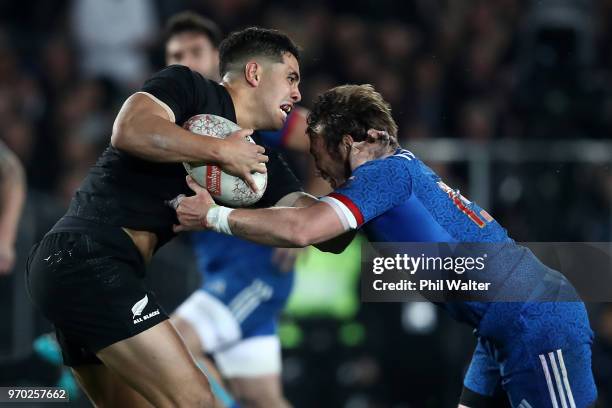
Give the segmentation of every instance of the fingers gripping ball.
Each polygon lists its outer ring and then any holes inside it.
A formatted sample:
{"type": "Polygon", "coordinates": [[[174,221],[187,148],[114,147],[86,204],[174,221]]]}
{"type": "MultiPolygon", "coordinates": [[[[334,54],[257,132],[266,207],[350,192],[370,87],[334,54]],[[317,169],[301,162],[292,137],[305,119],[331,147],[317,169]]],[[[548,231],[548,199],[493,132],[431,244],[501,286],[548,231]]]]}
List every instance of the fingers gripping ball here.
{"type": "MultiPolygon", "coordinates": [[[[244,207],[256,203],[264,194],[267,184],[267,174],[253,173],[253,177],[259,190],[255,192],[240,178],[229,174],[221,170],[219,166],[203,163],[193,163],[182,163],[189,175],[200,185],[208,190],[215,201],[233,207],[244,207]]],[[[238,125],[227,119],[219,116],[208,114],[200,114],[192,117],[184,124],[184,128],[194,133],[224,139],[232,133],[241,129],[238,125]]],[[[247,136],[248,142],[255,143],[251,137],[247,136]]]]}

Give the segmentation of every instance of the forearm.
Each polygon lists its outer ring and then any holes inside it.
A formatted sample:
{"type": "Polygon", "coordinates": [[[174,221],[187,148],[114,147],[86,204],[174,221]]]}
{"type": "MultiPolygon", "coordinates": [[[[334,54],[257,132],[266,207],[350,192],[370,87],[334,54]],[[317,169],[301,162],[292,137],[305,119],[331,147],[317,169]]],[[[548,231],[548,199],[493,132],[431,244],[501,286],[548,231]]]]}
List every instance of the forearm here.
{"type": "Polygon", "coordinates": [[[118,115],[113,127],[111,143],[118,149],[147,160],[161,162],[202,162],[219,163],[222,153],[224,141],[216,138],[197,135],[182,128],[170,121],[165,111],[146,96],[141,94],[135,94],[128,99],[118,115]]]}
{"type": "Polygon", "coordinates": [[[16,157],[11,154],[2,164],[2,170],[0,192],[1,207],[0,220],[0,241],[7,243],[13,244],[16,238],[17,230],[25,199],[26,190],[24,170],[16,157]]]}
{"type": "Polygon", "coordinates": [[[341,222],[334,211],[328,204],[320,202],[309,207],[295,208],[284,207],[253,210],[241,209],[231,211],[227,219],[229,228],[232,234],[249,240],[268,245],[280,247],[303,247],[327,241],[341,234],[345,231],[341,222]]]}
{"type": "Polygon", "coordinates": [[[125,141],[120,143],[114,143],[115,147],[136,156],[147,160],[159,162],[203,162],[216,163],[220,161],[222,145],[222,140],[217,138],[201,136],[187,131],[168,121],[156,116],[152,115],[148,117],[137,118],[122,130],[125,141]]]}
{"type": "Polygon", "coordinates": [[[300,226],[302,223],[300,219],[299,208],[279,207],[281,208],[272,208],[252,210],[243,210],[239,209],[232,211],[229,217],[229,224],[232,234],[251,241],[266,245],[278,247],[304,247],[310,244],[300,226]]]}
{"type": "MultiPolygon", "coordinates": [[[[278,207],[259,209],[233,209],[215,204],[209,192],[188,177],[187,184],[196,194],[190,197],[178,196],[171,204],[176,211],[177,217],[180,224],[173,227],[174,232],[203,229],[208,229],[227,234],[233,235],[259,243],[277,247],[302,247],[326,241],[345,232],[346,228],[333,207],[326,203],[318,201],[314,204],[306,207],[278,207]]],[[[303,201],[298,198],[296,202],[303,201]]]]}

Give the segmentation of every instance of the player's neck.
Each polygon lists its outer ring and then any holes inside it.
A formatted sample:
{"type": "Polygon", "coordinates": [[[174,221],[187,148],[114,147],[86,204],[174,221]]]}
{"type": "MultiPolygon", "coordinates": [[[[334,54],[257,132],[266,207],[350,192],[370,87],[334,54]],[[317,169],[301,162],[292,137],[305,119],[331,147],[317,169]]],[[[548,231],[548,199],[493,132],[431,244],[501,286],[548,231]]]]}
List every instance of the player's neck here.
{"type": "Polygon", "coordinates": [[[378,157],[374,157],[366,161],[367,162],[375,160],[380,160],[385,159],[395,154],[396,149],[394,148],[388,148],[390,149],[377,156],[378,157]]]}
{"type": "Polygon", "coordinates": [[[244,129],[257,129],[256,120],[255,116],[252,112],[257,112],[256,106],[252,106],[252,98],[250,98],[245,94],[244,90],[232,83],[224,79],[221,84],[229,93],[233,103],[236,116],[237,125],[244,129]]]}
{"type": "Polygon", "coordinates": [[[386,158],[390,156],[394,155],[399,147],[399,146],[395,147],[389,147],[386,152],[381,155],[381,158],[386,158]]]}

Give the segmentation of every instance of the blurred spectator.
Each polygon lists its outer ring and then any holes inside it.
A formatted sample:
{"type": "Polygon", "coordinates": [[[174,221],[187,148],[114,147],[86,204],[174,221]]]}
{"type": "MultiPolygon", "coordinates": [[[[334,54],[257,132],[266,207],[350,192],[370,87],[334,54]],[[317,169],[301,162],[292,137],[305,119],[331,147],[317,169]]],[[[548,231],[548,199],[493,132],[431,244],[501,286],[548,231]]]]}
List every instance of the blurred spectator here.
{"type": "Polygon", "coordinates": [[[20,161],[27,163],[30,163],[30,161],[32,154],[33,143],[35,142],[33,131],[31,125],[17,117],[8,117],[2,132],[4,142],[8,148],[14,152],[20,161]]]}
{"type": "Polygon", "coordinates": [[[0,275],[10,273],[13,267],[16,257],[15,244],[18,226],[25,199],[26,186],[23,168],[17,157],[0,141],[0,275]]]}
{"type": "Polygon", "coordinates": [[[472,102],[468,102],[463,105],[460,116],[460,135],[467,139],[470,139],[481,142],[485,142],[494,137],[494,127],[495,123],[494,110],[483,101],[474,101],[472,102]]]}
{"type": "Polygon", "coordinates": [[[146,0],[115,0],[110,2],[93,0],[75,0],[73,6],[73,29],[82,57],[81,63],[83,71],[89,76],[106,76],[123,85],[135,89],[146,77],[149,72],[149,68],[147,60],[147,46],[151,44],[158,30],[156,19],[156,13],[153,2],[146,0]]]}

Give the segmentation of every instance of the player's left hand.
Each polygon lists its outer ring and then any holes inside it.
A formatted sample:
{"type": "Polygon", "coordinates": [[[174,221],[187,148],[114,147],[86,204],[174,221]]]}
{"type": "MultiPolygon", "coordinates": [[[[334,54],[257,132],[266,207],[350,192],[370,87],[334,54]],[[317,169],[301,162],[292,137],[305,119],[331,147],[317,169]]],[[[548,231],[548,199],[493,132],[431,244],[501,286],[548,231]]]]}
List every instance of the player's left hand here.
{"type": "Polygon", "coordinates": [[[386,132],[373,129],[369,129],[367,133],[367,139],[361,142],[356,142],[352,144],[349,158],[352,171],[366,162],[380,158],[389,152],[390,147],[393,142],[395,142],[395,138],[386,132]]]}
{"type": "Polygon", "coordinates": [[[188,197],[182,194],[167,203],[175,209],[180,225],[174,225],[172,230],[176,233],[184,231],[202,230],[207,228],[206,222],[206,218],[208,211],[215,203],[210,194],[207,190],[198,184],[188,175],[186,179],[188,185],[196,194],[188,197]]]}

